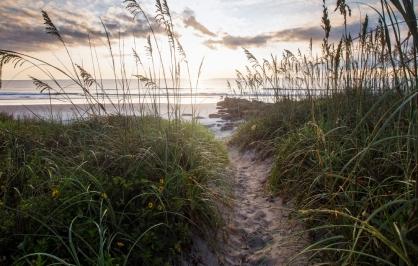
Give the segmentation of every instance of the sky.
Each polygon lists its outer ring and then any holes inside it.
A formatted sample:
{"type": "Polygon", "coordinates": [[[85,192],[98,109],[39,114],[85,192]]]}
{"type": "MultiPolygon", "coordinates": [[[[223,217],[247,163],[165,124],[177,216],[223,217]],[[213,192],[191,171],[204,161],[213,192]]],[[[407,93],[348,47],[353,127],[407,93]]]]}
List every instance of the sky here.
{"type": "MultiPolygon", "coordinates": [[[[295,51],[300,48],[303,52],[308,49],[310,38],[314,40],[314,45],[318,50],[324,33],[321,28],[322,0],[168,0],[176,33],[187,55],[192,75],[196,76],[201,62],[204,58],[202,77],[207,79],[224,78],[233,78],[236,68],[242,68],[247,62],[242,48],[248,49],[259,58],[268,57],[272,54],[280,55],[284,49],[295,51]]],[[[100,60],[101,75],[105,78],[112,78],[112,73],[110,52],[106,45],[105,35],[101,19],[110,33],[114,54],[125,62],[127,69],[135,69],[132,47],[136,49],[140,57],[146,57],[146,39],[150,32],[143,17],[139,16],[134,20],[122,0],[0,0],[0,48],[25,53],[59,66],[68,66],[69,61],[66,51],[55,37],[45,33],[41,9],[47,12],[68,45],[68,49],[74,61],[91,71],[95,68],[95,53],[100,60]]],[[[22,69],[12,69],[9,65],[3,72],[3,79],[26,79],[30,76],[43,75],[40,71],[30,66],[22,69]]],[[[358,30],[362,18],[366,13],[374,13],[368,6],[352,3],[353,15],[349,22],[349,28],[354,31],[358,30]]],[[[342,32],[342,18],[334,9],[336,0],[328,0],[329,10],[334,27],[333,31],[336,36],[342,32]]],[[[155,11],[154,0],[137,0],[149,16],[157,34],[162,36],[163,30],[155,25],[154,15],[155,11]]],[[[366,4],[375,5],[379,0],[364,0],[366,4]]]]}

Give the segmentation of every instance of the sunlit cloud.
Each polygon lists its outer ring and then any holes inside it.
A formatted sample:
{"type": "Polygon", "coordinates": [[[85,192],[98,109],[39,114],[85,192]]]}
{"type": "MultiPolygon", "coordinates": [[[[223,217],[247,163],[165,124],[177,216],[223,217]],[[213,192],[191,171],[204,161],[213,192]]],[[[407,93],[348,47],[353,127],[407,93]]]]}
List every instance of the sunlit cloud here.
{"type": "MultiPolygon", "coordinates": [[[[175,34],[185,50],[190,63],[198,66],[205,56],[205,75],[227,77],[233,75],[236,66],[245,62],[245,57],[240,48],[250,48],[260,56],[267,56],[273,53],[279,54],[285,49],[307,49],[312,38],[314,48],[320,49],[324,34],[321,28],[322,0],[212,0],[208,1],[184,0],[168,0],[174,24],[175,34]]],[[[110,56],[102,21],[109,32],[112,44],[115,48],[112,56],[127,58],[131,57],[133,48],[144,58],[148,57],[146,50],[147,43],[145,38],[152,34],[144,18],[140,15],[135,18],[126,9],[122,0],[0,0],[0,49],[30,53],[35,56],[41,56],[48,61],[66,60],[66,53],[59,41],[54,36],[46,34],[41,11],[46,10],[71,50],[71,54],[88,67],[89,62],[86,58],[90,54],[89,41],[97,48],[99,58],[105,61],[110,56]]],[[[139,2],[147,13],[157,37],[156,40],[164,55],[164,59],[169,57],[165,53],[167,44],[164,37],[164,31],[155,20],[155,0],[140,0],[139,2]]],[[[334,12],[334,4],[329,3],[330,16],[332,23],[331,41],[338,41],[344,31],[342,19],[338,12],[334,12]]],[[[354,38],[360,30],[361,19],[366,13],[373,14],[372,10],[365,8],[361,16],[353,4],[353,17],[349,18],[348,30],[354,38]]],[[[378,19],[370,17],[371,24],[378,19]]],[[[135,67],[132,62],[128,67],[135,67]]],[[[370,0],[370,4],[377,0],[370,0]]]]}
{"type": "Polygon", "coordinates": [[[197,31],[198,32],[204,35],[214,37],[217,35],[211,31],[205,26],[204,25],[197,21],[194,11],[188,8],[187,8],[183,11],[182,16],[183,14],[183,22],[186,28],[190,27],[197,31]]]}
{"type": "MultiPolygon", "coordinates": [[[[255,48],[265,47],[270,44],[284,42],[308,42],[311,40],[315,42],[323,40],[324,36],[324,30],[319,26],[314,26],[312,27],[299,27],[282,30],[274,32],[264,33],[253,36],[237,36],[226,34],[220,39],[210,39],[205,41],[204,44],[211,49],[217,49],[219,46],[231,49],[236,49],[244,47],[246,48],[257,47],[255,48]]],[[[339,26],[332,28],[331,37],[330,39],[334,41],[340,39],[345,30],[343,26],[339,26]]],[[[353,23],[348,25],[347,26],[347,34],[350,34],[354,36],[360,31],[360,23],[353,23]]]]}
{"type": "MultiPolygon", "coordinates": [[[[26,7],[15,8],[12,0],[6,0],[1,2],[0,7],[0,13],[3,15],[0,21],[0,49],[11,49],[21,51],[37,51],[61,47],[57,39],[45,33],[41,12],[41,9],[45,9],[53,21],[56,25],[67,44],[79,46],[88,45],[90,40],[95,41],[105,36],[105,32],[102,21],[109,33],[112,39],[115,39],[134,36],[138,38],[143,38],[150,34],[149,28],[143,19],[139,17],[134,21],[131,15],[122,6],[112,7],[108,8],[100,18],[90,10],[84,9],[77,10],[77,12],[71,12],[64,9],[59,9],[52,6],[42,6],[42,4],[26,7]]],[[[161,31],[157,23],[153,22],[153,27],[156,32],[161,31]]]]}

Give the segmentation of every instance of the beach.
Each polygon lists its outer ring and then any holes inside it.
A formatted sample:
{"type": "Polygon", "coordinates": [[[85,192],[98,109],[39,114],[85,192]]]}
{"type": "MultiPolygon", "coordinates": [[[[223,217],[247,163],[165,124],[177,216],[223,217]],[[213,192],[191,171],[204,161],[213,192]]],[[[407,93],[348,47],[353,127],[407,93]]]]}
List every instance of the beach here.
{"type": "MultiPolygon", "coordinates": [[[[24,118],[29,119],[35,118],[48,119],[52,118],[53,120],[60,121],[67,123],[79,118],[87,118],[92,115],[88,113],[90,105],[84,104],[72,104],[64,103],[48,105],[50,104],[40,104],[29,102],[31,104],[20,104],[0,105],[0,113],[4,113],[20,119],[24,118]]],[[[179,104],[178,107],[180,109],[181,119],[186,121],[190,121],[194,118],[202,125],[210,129],[210,131],[214,133],[216,137],[221,139],[229,137],[237,126],[231,126],[231,122],[229,120],[213,114],[217,114],[217,104],[215,101],[211,103],[204,103],[192,105],[190,104],[179,104]]],[[[154,113],[152,110],[152,104],[133,104],[133,109],[129,107],[125,113],[127,115],[139,115],[141,110],[150,115],[154,113]]],[[[158,109],[161,111],[159,115],[163,118],[168,118],[167,109],[168,105],[164,103],[160,103],[158,109]]],[[[118,113],[112,105],[109,104],[105,106],[110,115],[118,113]]],[[[170,110],[174,107],[170,106],[170,110]]]]}
{"type": "Polygon", "coordinates": [[[0,265],[140,265],[207,266],[354,265],[418,265],[418,49],[417,4],[412,0],[381,0],[360,4],[345,0],[321,1],[256,0],[246,1],[139,0],[109,1],[65,0],[59,1],[1,0],[0,8],[2,16],[0,40],[0,265]]]}

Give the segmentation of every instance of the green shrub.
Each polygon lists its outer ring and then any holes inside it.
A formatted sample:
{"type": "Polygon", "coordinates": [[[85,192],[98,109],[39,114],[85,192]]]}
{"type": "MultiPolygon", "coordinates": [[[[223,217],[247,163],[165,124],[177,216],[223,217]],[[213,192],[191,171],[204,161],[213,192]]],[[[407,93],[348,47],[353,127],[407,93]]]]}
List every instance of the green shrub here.
{"type": "Polygon", "coordinates": [[[50,122],[2,119],[0,123],[0,256],[6,256],[9,262],[15,261],[19,264],[44,264],[57,262],[81,265],[96,264],[104,265],[129,263],[148,265],[174,264],[182,254],[186,254],[191,242],[191,232],[200,228],[207,234],[221,223],[214,200],[214,183],[218,182],[227,160],[225,150],[208,131],[197,125],[174,121],[170,122],[151,117],[139,118],[115,116],[66,124],[50,122]]]}

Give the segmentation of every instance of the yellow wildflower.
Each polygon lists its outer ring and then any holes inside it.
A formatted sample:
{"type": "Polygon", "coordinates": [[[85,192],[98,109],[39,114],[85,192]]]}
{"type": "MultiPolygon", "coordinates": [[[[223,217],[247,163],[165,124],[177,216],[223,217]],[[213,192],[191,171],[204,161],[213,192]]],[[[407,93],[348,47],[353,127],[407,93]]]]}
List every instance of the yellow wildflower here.
{"type": "Polygon", "coordinates": [[[160,185],[164,185],[164,179],[162,178],[159,180],[160,184],[160,185]]]}
{"type": "Polygon", "coordinates": [[[56,199],[57,198],[60,196],[60,190],[59,192],[58,188],[54,188],[53,187],[52,192],[51,194],[52,198],[56,199]]]}
{"type": "Polygon", "coordinates": [[[151,202],[148,203],[148,208],[151,209],[154,207],[154,204],[151,202]]]}
{"type": "Polygon", "coordinates": [[[257,126],[255,123],[251,128],[252,131],[256,130],[257,126]]]}
{"type": "Polygon", "coordinates": [[[122,242],[119,241],[115,244],[120,248],[121,248],[125,246],[126,245],[122,242]]]}
{"type": "Polygon", "coordinates": [[[174,247],[176,251],[180,253],[181,251],[181,245],[179,241],[178,243],[176,243],[174,247]]]}
{"type": "Polygon", "coordinates": [[[108,197],[106,193],[104,192],[102,192],[100,196],[102,197],[100,198],[107,199],[108,199],[108,197]]]}

